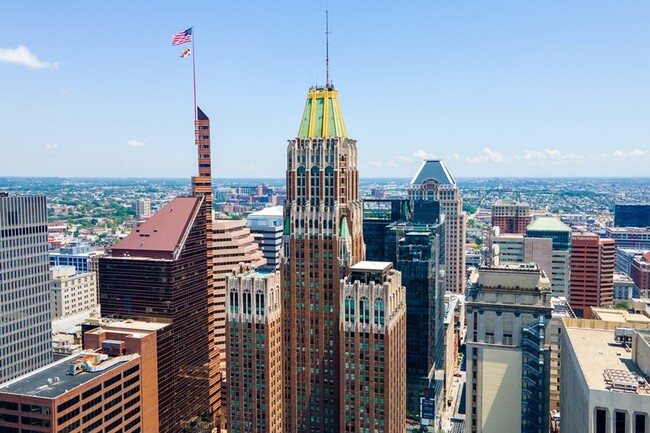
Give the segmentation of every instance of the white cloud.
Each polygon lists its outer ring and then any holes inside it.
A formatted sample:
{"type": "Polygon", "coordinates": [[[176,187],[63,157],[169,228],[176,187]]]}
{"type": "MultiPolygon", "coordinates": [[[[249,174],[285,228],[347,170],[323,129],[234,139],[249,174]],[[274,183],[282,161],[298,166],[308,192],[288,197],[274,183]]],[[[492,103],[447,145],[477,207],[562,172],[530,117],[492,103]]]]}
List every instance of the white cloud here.
{"type": "Polygon", "coordinates": [[[45,149],[50,150],[54,150],[59,148],[59,145],[56,143],[49,143],[44,145],[45,149]]]}
{"type": "Polygon", "coordinates": [[[610,155],[618,159],[624,159],[629,157],[634,158],[638,158],[646,156],[646,152],[640,149],[636,148],[628,152],[624,152],[620,150],[616,150],[610,155]]]}
{"type": "Polygon", "coordinates": [[[132,147],[141,147],[145,145],[147,140],[141,140],[133,139],[129,139],[128,141],[127,139],[127,144],[132,147]]]}
{"type": "Polygon", "coordinates": [[[20,44],[17,48],[0,48],[0,61],[3,62],[12,63],[38,69],[45,68],[57,68],[58,64],[55,62],[48,62],[39,60],[28,48],[20,44]]]}
{"type": "Polygon", "coordinates": [[[414,151],[413,156],[414,158],[423,160],[428,159],[436,159],[438,158],[435,154],[426,152],[422,150],[419,150],[415,152],[414,151]]]}
{"type": "Polygon", "coordinates": [[[494,151],[487,147],[482,149],[481,154],[471,157],[467,158],[468,162],[479,163],[499,163],[504,162],[505,158],[503,154],[497,151],[494,151]]]}
{"type": "Polygon", "coordinates": [[[539,161],[552,160],[559,161],[572,160],[576,160],[583,159],[582,156],[575,153],[563,153],[559,150],[546,148],[541,151],[531,150],[525,150],[522,154],[513,156],[513,159],[517,160],[530,161],[539,161]]]}
{"type": "Polygon", "coordinates": [[[369,165],[373,167],[379,168],[383,166],[383,163],[380,161],[369,161],[369,165]]]}
{"type": "Polygon", "coordinates": [[[447,158],[445,159],[449,162],[454,162],[459,161],[461,160],[461,156],[457,153],[454,153],[447,158]]]}
{"type": "Polygon", "coordinates": [[[633,149],[629,154],[630,156],[635,157],[641,157],[646,155],[647,154],[643,151],[639,149],[633,149]]]}

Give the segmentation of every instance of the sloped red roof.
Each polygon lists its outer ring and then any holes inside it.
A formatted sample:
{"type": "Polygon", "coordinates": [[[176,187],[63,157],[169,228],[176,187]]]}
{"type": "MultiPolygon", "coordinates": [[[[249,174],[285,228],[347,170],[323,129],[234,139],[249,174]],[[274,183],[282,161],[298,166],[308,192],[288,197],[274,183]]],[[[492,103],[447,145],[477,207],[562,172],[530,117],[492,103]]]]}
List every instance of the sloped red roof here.
{"type": "Polygon", "coordinates": [[[197,197],[179,197],[172,200],[145,222],[112,248],[112,257],[133,257],[161,259],[173,259],[173,253],[182,242],[185,232],[189,229],[201,200],[197,197]]]}

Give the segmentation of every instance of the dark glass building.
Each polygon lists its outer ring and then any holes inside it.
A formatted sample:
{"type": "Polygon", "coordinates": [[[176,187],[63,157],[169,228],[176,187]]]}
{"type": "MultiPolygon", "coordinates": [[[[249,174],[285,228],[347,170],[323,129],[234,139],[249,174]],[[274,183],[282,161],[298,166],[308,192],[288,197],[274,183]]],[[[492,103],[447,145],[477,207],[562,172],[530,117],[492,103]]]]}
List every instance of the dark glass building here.
{"type": "Polygon", "coordinates": [[[387,226],[393,222],[406,220],[410,212],[408,201],[403,199],[367,199],[363,201],[363,233],[366,244],[366,259],[370,261],[385,261],[384,242],[387,226]]]}
{"type": "Polygon", "coordinates": [[[615,227],[650,227],[650,204],[615,204],[614,217],[614,223],[615,227]]]}

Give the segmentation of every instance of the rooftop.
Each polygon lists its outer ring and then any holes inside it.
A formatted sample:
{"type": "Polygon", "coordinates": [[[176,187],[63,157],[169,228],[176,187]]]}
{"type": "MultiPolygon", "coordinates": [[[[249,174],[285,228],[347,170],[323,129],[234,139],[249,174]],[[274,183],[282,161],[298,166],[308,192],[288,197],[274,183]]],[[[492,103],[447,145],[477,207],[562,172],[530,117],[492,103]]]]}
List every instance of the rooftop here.
{"type": "Polygon", "coordinates": [[[112,248],[112,257],[161,258],[174,259],[173,255],[181,245],[184,236],[200,203],[201,199],[197,197],[177,197],[171,201],[112,248]]]}
{"type": "Polygon", "coordinates": [[[625,381],[628,378],[643,373],[632,359],[632,353],[627,351],[621,346],[614,342],[614,331],[595,329],[566,327],[566,334],[574,351],[583,375],[589,388],[593,390],[610,390],[610,379],[625,381]]]}
{"type": "Polygon", "coordinates": [[[367,271],[374,272],[383,272],[388,270],[392,268],[392,262],[367,261],[361,261],[350,267],[350,271],[361,272],[367,271]]]}
{"type": "Polygon", "coordinates": [[[593,318],[609,322],[634,323],[643,323],[650,324],[650,319],[644,315],[631,312],[624,309],[600,308],[592,307],[591,309],[593,318]]]}
{"type": "Polygon", "coordinates": [[[343,118],[338,99],[338,91],[332,87],[321,88],[319,87],[314,87],[309,90],[305,107],[299,129],[298,138],[333,137],[338,137],[347,138],[347,135],[343,118]]]}
{"type": "Polygon", "coordinates": [[[412,185],[420,185],[424,181],[428,179],[435,179],[439,184],[455,185],[456,183],[446,166],[440,159],[429,159],[423,161],[420,167],[413,178],[410,183],[412,185]]]}
{"type": "Polygon", "coordinates": [[[67,392],[92,380],[113,369],[123,362],[127,362],[140,356],[136,354],[126,357],[119,357],[109,358],[103,361],[98,366],[106,363],[100,371],[92,372],[84,371],[74,375],[67,375],[69,364],[91,352],[85,352],[67,357],[32,372],[26,374],[8,382],[0,386],[0,393],[5,393],[23,395],[53,399],[67,392]]]}
{"type": "Polygon", "coordinates": [[[258,211],[254,212],[249,215],[249,219],[251,217],[266,216],[277,216],[282,217],[283,215],[283,206],[270,206],[272,207],[267,207],[258,211]]]}
{"type": "Polygon", "coordinates": [[[151,332],[159,330],[169,325],[171,323],[152,322],[148,322],[128,319],[122,320],[106,318],[90,317],[84,322],[91,324],[102,326],[108,329],[117,330],[123,330],[136,332],[141,331],[149,331],[151,332]]]}
{"type": "Polygon", "coordinates": [[[572,232],[571,228],[558,219],[554,217],[539,217],[530,223],[527,228],[527,231],[539,231],[572,232]]]}

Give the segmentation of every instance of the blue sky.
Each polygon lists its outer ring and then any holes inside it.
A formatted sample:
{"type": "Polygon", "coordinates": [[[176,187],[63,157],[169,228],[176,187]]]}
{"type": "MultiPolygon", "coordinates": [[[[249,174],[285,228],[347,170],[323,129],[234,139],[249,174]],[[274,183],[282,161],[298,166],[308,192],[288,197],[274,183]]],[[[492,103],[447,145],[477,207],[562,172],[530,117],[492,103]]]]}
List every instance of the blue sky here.
{"type": "MultiPolygon", "coordinates": [[[[331,75],[339,93],[348,134],[358,141],[361,177],[410,177],[424,157],[442,157],[456,176],[649,176],[650,152],[650,2],[645,1],[361,1],[349,2],[329,0],[331,75]]],[[[0,176],[51,176],[190,177],[196,170],[193,130],[191,59],[178,57],[183,47],[171,47],[171,35],[194,25],[199,104],[213,122],[213,172],[216,177],[284,177],[287,140],[296,136],[308,86],[324,83],[324,1],[247,1],[129,2],[35,1],[3,3],[0,18],[0,176]]]]}

